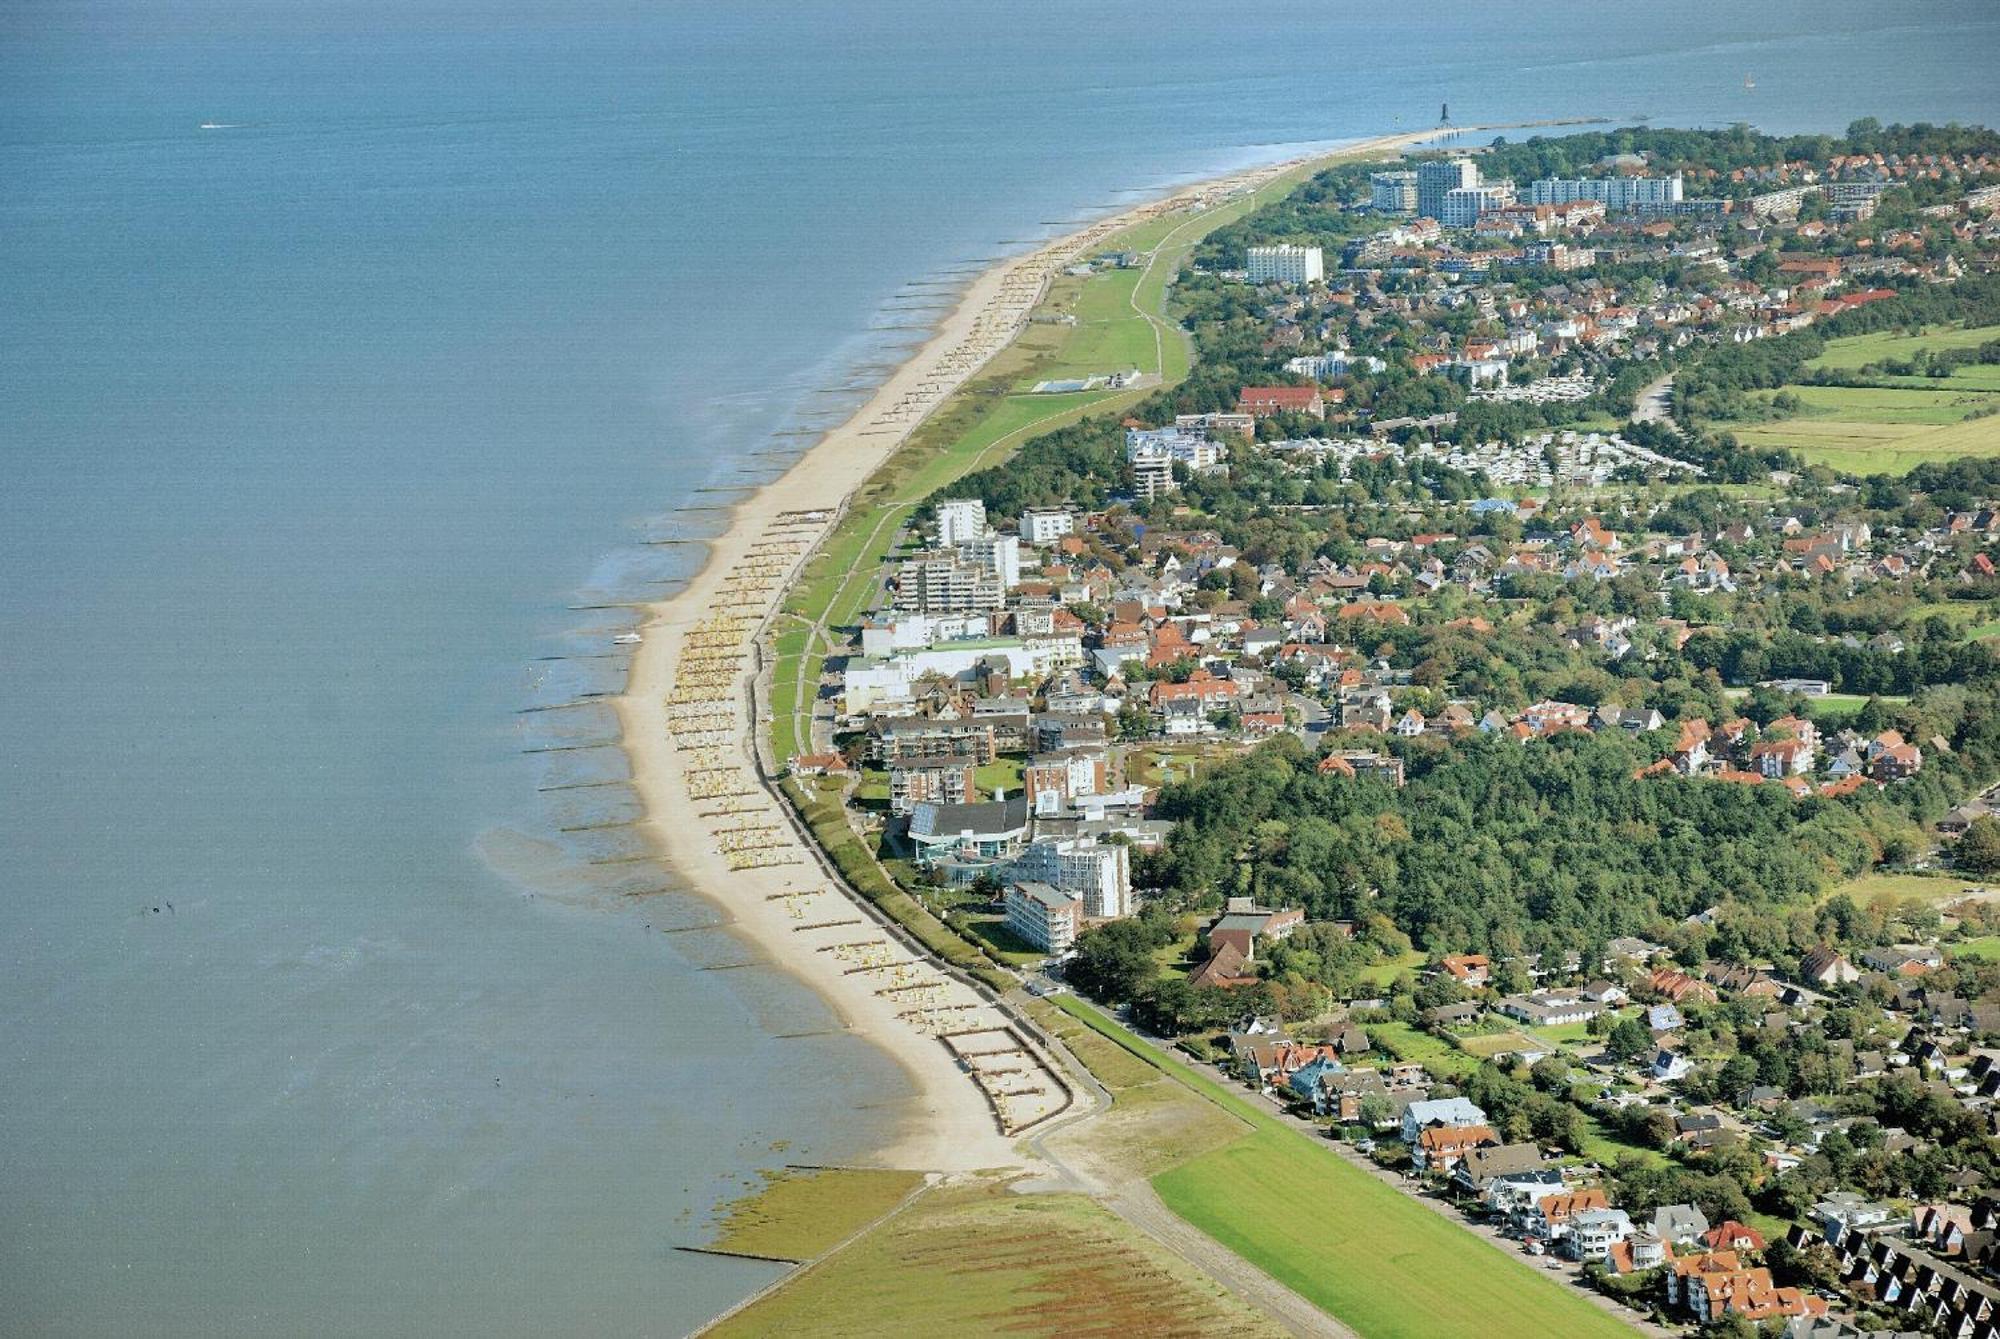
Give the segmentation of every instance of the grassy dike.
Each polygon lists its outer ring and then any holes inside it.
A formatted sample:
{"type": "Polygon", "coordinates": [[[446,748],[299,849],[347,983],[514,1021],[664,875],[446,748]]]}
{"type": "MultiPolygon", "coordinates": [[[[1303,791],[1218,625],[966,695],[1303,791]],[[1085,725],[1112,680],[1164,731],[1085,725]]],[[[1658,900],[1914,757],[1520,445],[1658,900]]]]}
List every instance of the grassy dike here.
{"type": "MultiPolygon", "coordinates": [[[[1630,1334],[1618,1321],[1333,1155],[1220,1085],[1151,1047],[1081,1000],[1033,1010],[1113,1094],[1113,1109],[1059,1138],[1086,1141],[1103,1164],[1148,1180],[1175,1212],[1367,1337],[1481,1332],[1493,1339],[1630,1334]]],[[[929,1188],[853,1240],[714,1326],[712,1335],[942,1333],[1209,1335],[1279,1333],[1275,1326],[1089,1197],[1068,1193],[1016,1194],[987,1179],[929,1188]]],[[[1076,325],[1034,324],[914,433],[861,492],[787,597],[773,635],[767,744],[779,760],[807,750],[813,695],[825,663],[880,588],[885,565],[921,501],[965,474],[1003,460],[1029,438],[1096,413],[1120,413],[1160,387],[1046,397],[1019,393],[1034,380],[1138,366],[1169,386],[1188,375],[1192,342],[1164,314],[1166,287],[1203,236],[1290,191],[1339,154],[1286,173],[1252,194],[1202,212],[1153,219],[1105,241],[1104,248],[1151,253],[1145,266],[1054,283],[1040,310],[1073,313],[1076,325]]],[[[838,785],[787,783],[784,789],[845,877],[942,957],[1004,985],[978,951],[896,888],[839,812],[838,785]]]]}
{"type": "Polygon", "coordinates": [[[1249,1134],[1153,1175],[1152,1187],[1176,1213],[1369,1339],[1415,1339],[1444,1334],[1480,1334],[1486,1339],[1531,1339],[1536,1336],[1629,1336],[1631,1330],[1564,1285],[1539,1276],[1525,1262],[1473,1239],[1464,1228],[1369,1174],[1263,1109],[1139,1038],[1088,1003],[1068,995],[1056,1001],[1061,1010],[1249,1126],[1249,1134]]]}

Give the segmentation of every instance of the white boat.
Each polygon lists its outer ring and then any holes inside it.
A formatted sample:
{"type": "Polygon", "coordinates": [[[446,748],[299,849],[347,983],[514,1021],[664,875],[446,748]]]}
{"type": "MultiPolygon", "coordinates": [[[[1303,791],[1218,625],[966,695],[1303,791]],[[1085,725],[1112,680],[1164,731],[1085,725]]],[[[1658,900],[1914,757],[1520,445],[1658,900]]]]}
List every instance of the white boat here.
{"type": "Polygon", "coordinates": [[[627,632],[616,635],[612,640],[614,644],[625,645],[636,645],[642,642],[642,636],[637,632],[627,632]]]}
{"type": "Polygon", "coordinates": [[[236,128],[240,128],[238,124],[232,123],[225,123],[203,122],[197,128],[204,131],[226,130],[236,128]]]}

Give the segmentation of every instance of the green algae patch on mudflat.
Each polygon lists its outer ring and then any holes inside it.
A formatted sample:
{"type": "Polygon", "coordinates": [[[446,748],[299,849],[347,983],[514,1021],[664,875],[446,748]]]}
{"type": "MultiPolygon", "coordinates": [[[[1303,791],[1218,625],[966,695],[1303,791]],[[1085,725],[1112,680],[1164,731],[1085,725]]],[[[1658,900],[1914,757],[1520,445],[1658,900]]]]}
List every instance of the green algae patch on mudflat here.
{"type": "Polygon", "coordinates": [[[706,1249],[711,1252],[793,1262],[810,1261],[889,1212],[924,1182],[924,1173],[898,1170],[793,1167],[763,1173],[764,1185],[723,1208],[717,1239],[706,1249]]]}
{"type": "Polygon", "coordinates": [[[1070,1193],[1017,1194],[994,1180],[945,1183],[927,1190],[846,1247],[794,1276],[704,1333],[704,1339],[749,1339],[753,1336],[810,1335],[827,1339],[870,1339],[902,1335],[1008,1335],[1023,1339],[1214,1339],[1281,1339],[1284,1332],[1184,1261],[1088,1197],[1070,1193]]]}

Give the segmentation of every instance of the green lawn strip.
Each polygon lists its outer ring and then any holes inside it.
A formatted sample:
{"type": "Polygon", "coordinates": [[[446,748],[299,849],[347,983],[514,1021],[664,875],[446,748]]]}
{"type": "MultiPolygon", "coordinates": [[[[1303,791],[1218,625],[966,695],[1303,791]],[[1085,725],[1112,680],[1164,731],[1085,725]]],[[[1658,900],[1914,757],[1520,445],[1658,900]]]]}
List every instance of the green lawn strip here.
{"type": "Polygon", "coordinates": [[[1347,1162],[1269,1113],[1155,1048],[1075,996],[1061,996],[1057,1006],[1251,1125],[1251,1135],[1153,1177],[1152,1186],[1175,1212],[1368,1338],[1479,1333],[1492,1339],[1553,1335],[1626,1335],[1628,1330],[1577,1295],[1475,1238],[1462,1227],[1347,1162]]]}
{"type": "Polygon", "coordinates": [[[710,1249],[721,1252],[795,1261],[810,1260],[889,1212],[925,1180],[923,1173],[897,1170],[827,1168],[791,1168],[763,1173],[764,1185],[724,1208],[718,1234],[710,1249]]]}

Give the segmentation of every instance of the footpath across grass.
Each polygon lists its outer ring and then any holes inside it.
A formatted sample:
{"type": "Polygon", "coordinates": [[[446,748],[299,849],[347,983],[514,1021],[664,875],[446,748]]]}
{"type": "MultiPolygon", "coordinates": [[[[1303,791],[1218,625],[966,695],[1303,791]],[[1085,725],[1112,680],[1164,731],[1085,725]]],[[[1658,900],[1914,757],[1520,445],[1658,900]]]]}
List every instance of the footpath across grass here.
{"type": "Polygon", "coordinates": [[[1152,1186],[1176,1213],[1369,1339],[1426,1339],[1440,1335],[1476,1334],[1486,1339],[1629,1337],[1630,1330],[1588,1300],[1474,1237],[1465,1228],[1364,1172],[1263,1109],[1138,1038],[1086,1002],[1064,995],[1058,1007],[1248,1123],[1252,1133],[1154,1176],[1152,1186]]]}

